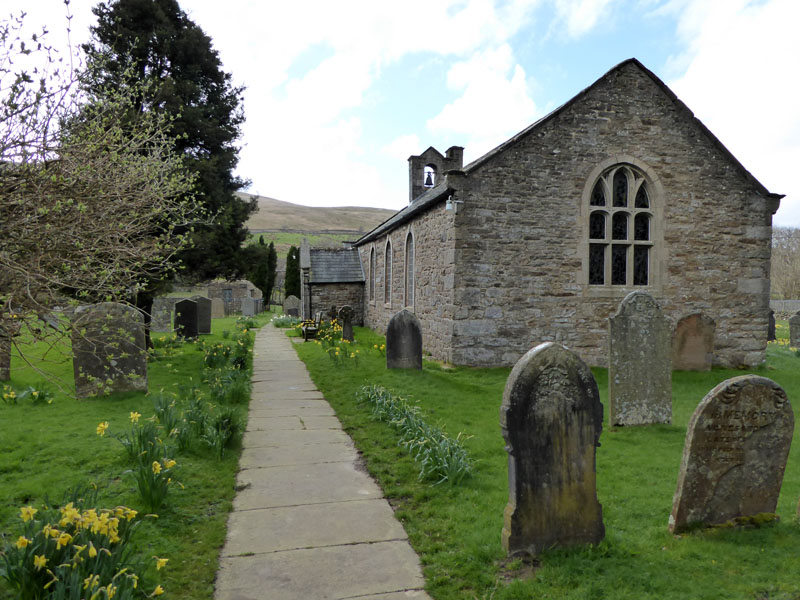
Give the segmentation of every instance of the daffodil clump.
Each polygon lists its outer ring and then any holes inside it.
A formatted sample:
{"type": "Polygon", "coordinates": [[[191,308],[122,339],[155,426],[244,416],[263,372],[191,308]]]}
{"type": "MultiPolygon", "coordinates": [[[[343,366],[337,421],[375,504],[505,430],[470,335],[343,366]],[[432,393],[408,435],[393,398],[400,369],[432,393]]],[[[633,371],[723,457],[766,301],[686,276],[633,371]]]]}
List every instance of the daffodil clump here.
{"type": "Polygon", "coordinates": [[[147,460],[140,460],[136,466],[125,474],[132,475],[145,508],[152,513],[160,510],[172,485],[182,486],[181,482],[173,481],[173,470],[178,464],[174,459],[165,457],[158,460],[154,460],[148,463],[147,460]]]}
{"type": "Polygon", "coordinates": [[[30,400],[32,404],[52,404],[54,396],[53,392],[45,386],[41,385],[35,386],[29,386],[22,391],[17,391],[10,385],[4,384],[0,396],[5,404],[17,404],[25,401],[30,400]]]}
{"type": "MultiPolygon", "coordinates": [[[[110,509],[91,507],[91,503],[76,499],[59,508],[24,506],[20,509],[21,531],[14,541],[6,545],[1,554],[0,574],[16,592],[19,600],[58,599],[77,598],[91,600],[149,598],[161,595],[164,591],[161,586],[146,585],[141,579],[142,561],[133,556],[129,542],[140,521],[136,510],[123,506],[110,509]]],[[[167,559],[156,557],[156,571],[166,564],[167,559]]]]}
{"type": "Polygon", "coordinates": [[[340,366],[358,366],[361,351],[357,346],[356,342],[351,342],[342,338],[342,327],[335,318],[332,320],[321,324],[314,343],[321,346],[326,352],[335,365],[340,366]]]}

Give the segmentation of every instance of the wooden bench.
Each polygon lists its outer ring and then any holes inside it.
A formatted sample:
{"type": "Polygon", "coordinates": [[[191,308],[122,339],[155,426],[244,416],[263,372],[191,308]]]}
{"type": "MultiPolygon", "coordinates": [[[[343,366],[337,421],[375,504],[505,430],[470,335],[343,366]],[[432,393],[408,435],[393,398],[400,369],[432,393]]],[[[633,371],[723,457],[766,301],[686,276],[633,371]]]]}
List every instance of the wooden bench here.
{"type": "Polygon", "coordinates": [[[302,332],[304,341],[308,341],[310,339],[314,339],[320,327],[322,314],[321,312],[317,312],[313,321],[305,321],[301,327],[302,332]]]}

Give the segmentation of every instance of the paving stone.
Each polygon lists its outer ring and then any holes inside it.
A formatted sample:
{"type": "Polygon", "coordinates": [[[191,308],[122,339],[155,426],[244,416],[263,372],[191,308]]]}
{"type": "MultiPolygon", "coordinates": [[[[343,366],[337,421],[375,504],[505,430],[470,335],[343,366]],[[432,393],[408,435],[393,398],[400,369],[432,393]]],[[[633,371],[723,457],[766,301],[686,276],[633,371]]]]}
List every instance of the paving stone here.
{"type": "Polygon", "coordinates": [[[349,440],[349,436],[341,430],[276,430],[274,431],[247,431],[244,436],[242,444],[244,448],[271,447],[279,447],[284,446],[297,447],[312,444],[322,444],[341,443],[349,440]]]}
{"type": "Polygon", "coordinates": [[[336,412],[326,403],[320,402],[318,406],[296,406],[269,408],[259,408],[251,409],[249,413],[250,418],[261,418],[287,416],[299,416],[303,418],[314,416],[334,416],[336,412]]]}
{"type": "Polygon", "coordinates": [[[280,466],[300,465],[333,462],[351,462],[357,459],[358,453],[350,440],[347,442],[327,444],[311,444],[300,447],[276,447],[244,448],[239,463],[240,469],[261,468],[280,466]]]}

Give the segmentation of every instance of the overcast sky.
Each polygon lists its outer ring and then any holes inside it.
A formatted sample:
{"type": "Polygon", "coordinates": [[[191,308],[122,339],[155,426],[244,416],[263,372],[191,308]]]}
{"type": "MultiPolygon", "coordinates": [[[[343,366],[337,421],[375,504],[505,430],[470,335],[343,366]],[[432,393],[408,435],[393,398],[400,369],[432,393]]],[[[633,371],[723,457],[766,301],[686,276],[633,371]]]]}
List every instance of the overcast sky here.
{"type": "MultiPolygon", "coordinates": [[[[252,180],[250,192],[305,205],[360,205],[398,209],[408,203],[407,158],[432,146],[443,152],[451,145],[465,146],[465,163],[475,159],[575,95],[621,61],[634,56],[661,78],[769,191],[786,195],[773,223],[800,228],[800,96],[800,0],[406,0],[397,3],[384,0],[180,0],[181,6],[210,37],[233,81],[247,87],[239,175],[252,180]]],[[[0,0],[6,14],[26,9],[28,24],[47,23],[55,41],[65,28],[63,0],[0,0]]],[[[87,40],[93,0],[72,0],[72,42],[87,40]]]]}

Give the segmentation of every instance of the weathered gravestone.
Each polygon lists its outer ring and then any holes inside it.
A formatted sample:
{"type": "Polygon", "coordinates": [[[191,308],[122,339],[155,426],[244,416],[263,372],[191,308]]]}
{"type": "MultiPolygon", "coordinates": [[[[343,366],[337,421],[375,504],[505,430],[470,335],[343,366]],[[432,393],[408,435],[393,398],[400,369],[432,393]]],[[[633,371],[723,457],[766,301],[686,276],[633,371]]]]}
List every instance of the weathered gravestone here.
{"type": "Polygon", "coordinates": [[[250,297],[242,297],[241,300],[241,312],[242,316],[255,316],[256,312],[256,304],[254,299],[250,297]]]}
{"type": "Polygon", "coordinates": [[[352,342],[354,340],[353,331],[353,326],[352,322],[354,314],[353,307],[346,305],[339,309],[338,315],[338,319],[342,329],[342,339],[352,342]]]}
{"type": "Polygon", "coordinates": [[[609,318],[609,397],[610,421],[612,425],[637,425],[671,422],[671,329],[668,321],[663,315],[654,299],[648,294],[641,292],[632,292],[624,298],[616,315],[609,318]]]}
{"type": "Polygon", "coordinates": [[[421,328],[418,318],[412,313],[404,309],[396,314],[391,318],[387,327],[386,338],[386,360],[387,368],[414,369],[422,369],[422,339],[421,328]]]}
{"type": "Polygon", "coordinates": [[[197,305],[198,331],[198,334],[211,334],[212,305],[212,301],[206,297],[202,296],[193,296],[191,299],[195,301],[197,305]]]}
{"type": "Polygon", "coordinates": [[[768,341],[776,341],[776,326],[775,315],[774,310],[770,309],[768,319],[768,341]]]}
{"type": "Polygon", "coordinates": [[[77,397],[81,398],[108,393],[134,390],[147,391],[147,370],[144,319],[143,315],[135,308],[116,303],[107,302],[79,307],[75,311],[72,330],[73,366],[77,397]]]}
{"type": "Polygon", "coordinates": [[[800,311],[793,316],[789,318],[789,332],[790,346],[796,348],[800,347],[800,311]]]}
{"type": "Polygon", "coordinates": [[[726,380],[711,390],[696,409],[689,423],[669,526],[671,532],[678,533],[696,524],[719,524],[738,517],[775,512],[794,428],[794,415],[784,390],[770,379],[753,375],[745,375],[726,380]]]}
{"type": "Polygon", "coordinates": [[[326,315],[328,321],[332,321],[338,318],[338,311],[336,306],[334,304],[328,311],[326,315]]]}
{"type": "Polygon", "coordinates": [[[13,337],[19,334],[20,328],[20,323],[7,319],[0,319],[0,380],[5,381],[10,379],[11,365],[11,351],[13,343],[13,337]]]}
{"type": "Polygon", "coordinates": [[[301,303],[300,299],[293,295],[290,295],[285,298],[283,305],[283,309],[284,313],[290,316],[298,317],[300,309],[301,303]]]}
{"type": "Polygon", "coordinates": [[[173,332],[172,318],[172,314],[176,299],[163,297],[158,297],[153,299],[153,304],[151,310],[151,320],[150,327],[152,332],[173,332]]]}
{"type": "Polygon", "coordinates": [[[221,318],[225,318],[225,306],[223,298],[211,298],[211,319],[221,318]]]}
{"type": "Polygon", "coordinates": [[[695,313],[682,318],[677,323],[672,340],[672,369],[677,370],[700,371],[710,371],[713,361],[715,330],[715,323],[713,319],[700,313],[695,313]]]}
{"type": "Polygon", "coordinates": [[[596,494],[596,449],[602,429],[603,410],[596,382],[586,364],[574,353],[556,343],[548,342],[533,348],[516,363],[506,383],[500,414],[502,431],[508,453],[509,501],[504,513],[503,546],[510,555],[522,552],[534,555],[550,547],[598,543],[604,536],[602,509],[596,494]]]}
{"type": "Polygon", "coordinates": [[[194,300],[186,298],[176,302],[175,307],[174,324],[177,335],[184,338],[196,338],[198,335],[198,305],[194,300]]]}

